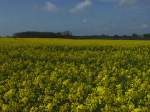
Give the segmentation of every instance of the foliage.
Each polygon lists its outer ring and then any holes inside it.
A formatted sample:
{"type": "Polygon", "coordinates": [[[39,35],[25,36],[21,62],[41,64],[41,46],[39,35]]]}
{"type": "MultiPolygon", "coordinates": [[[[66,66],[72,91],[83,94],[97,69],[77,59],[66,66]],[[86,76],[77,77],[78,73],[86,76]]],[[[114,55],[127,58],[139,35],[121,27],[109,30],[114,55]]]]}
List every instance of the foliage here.
{"type": "Polygon", "coordinates": [[[58,112],[107,112],[149,112],[150,108],[150,83],[149,85],[150,77],[150,42],[142,41],[104,41],[90,40],[84,41],[74,40],[32,39],[1,39],[0,42],[0,111],[5,112],[58,112]]]}
{"type": "Polygon", "coordinates": [[[60,32],[54,33],[56,32],[42,32],[32,31],[28,31],[26,32],[19,32],[14,34],[13,37],[18,38],[64,38],[68,39],[66,38],[70,39],[68,38],[72,39],[70,38],[75,39],[99,39],[114,40],[150,40],[150,34],[146,34],[140,35],[134,33],[131,35],[116,35],[118,34],[114,35],[93,35],[77,36],[73,35],[70,31],[60,32]]]}
{"type": "Polygon", "coordinates": [[[56,32],[40,32],[32,31],[28,31],[26,32],[19,32],[14,34],[14,37],[24,38],[28,37],[29,38],[42,38],[40,37],[45,38],[63,38],[68,37],[68,38],[72,37],[72,33],[70,31],[60,32],[54,33],[56,32]]]}

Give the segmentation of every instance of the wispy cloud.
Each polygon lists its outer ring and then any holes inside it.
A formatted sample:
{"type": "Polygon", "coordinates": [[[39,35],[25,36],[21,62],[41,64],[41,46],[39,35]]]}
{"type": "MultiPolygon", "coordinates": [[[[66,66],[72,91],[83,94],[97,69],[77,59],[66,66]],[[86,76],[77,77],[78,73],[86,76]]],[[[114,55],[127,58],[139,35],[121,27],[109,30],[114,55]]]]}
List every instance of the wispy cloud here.
{"type": "Polygon", "coordinates": [[[75,13],[83,10],[92,5],[92,0],[83,0],[82,2],[78,3],[75,7],[70,10],[72,13],[75,13]]]}
{"type": "Polygon", "coordinates": [[[131,6],[137,3],[138,0],[99,0],[97,1],[108,3],[115,3],[120,6],[131,6]]]}
{"type": "Polygon", "coordinates": [[[132,30],[138,30],[136,29],[144,30],[150,28],[150,25],[145,23],[141,24],[137,24],[133,26],[130,26],[129,29],[132,30]]]}
{"type": "Polygon", "coordinates": [[[106,3],[113,2],[117,2],[121,0],[99,0],[97,1],[104,2],[108,2],[106,3]]]}
{"type": "Polygon", "coordinates": [[[59,8],[53,3],[49,1],[45,2],[41,3],[43,4],[36,4],[32,7],[36,10],[38,10],[50,12],[54,12],[58,10],[59,8]]]}
{"type": "Polygon", "coordinates": [[[53,12],[57,10],[58,9],[56,5],[51,2],[45,2],[45,4],[43,8],[45,10],[49,12],[53,12]]]}
{"type": "Polygon", "coordinates": [[[141,27],[143,29],[149,28],[149,25],[147,24],[142,24],[141,27]]]}
{"type": "Polygon", "coordinates": [[[87,23],[88,22],[86,18],[85,17],[82,21],[82,23],[87,23]]]}
{"type": "Polygon", "coordinates": [[[131,6],[137,3],[137,0],[120,0],[119,5],[122,6],[131,6]]]}

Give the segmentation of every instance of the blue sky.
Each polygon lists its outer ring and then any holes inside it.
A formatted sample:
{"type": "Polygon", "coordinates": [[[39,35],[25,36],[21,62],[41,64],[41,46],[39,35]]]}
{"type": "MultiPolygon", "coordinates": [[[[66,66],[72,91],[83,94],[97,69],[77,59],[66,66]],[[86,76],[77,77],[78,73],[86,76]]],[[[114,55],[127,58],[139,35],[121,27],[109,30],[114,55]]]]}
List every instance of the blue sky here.
{"type": "Polygon", "coordinates": [[[0,0],[0,35],[10,35],[16,32],[25,31],[51,31],[56,32],[69,30],[73,32],[73,34],[79,35],[108,34],[127,34],[138,33],[136,34],[150,33],[150,0],[0,0]]]}

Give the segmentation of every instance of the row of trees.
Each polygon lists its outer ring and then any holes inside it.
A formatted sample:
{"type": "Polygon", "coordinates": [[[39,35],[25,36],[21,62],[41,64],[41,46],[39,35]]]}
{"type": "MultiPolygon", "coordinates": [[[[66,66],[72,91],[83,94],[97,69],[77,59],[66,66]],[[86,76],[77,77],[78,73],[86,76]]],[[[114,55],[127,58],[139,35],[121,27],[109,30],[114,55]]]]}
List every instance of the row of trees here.
{"type": "Polygon", "coordinates": [[[130,35],[112,35],[114,36],[106,35],[97,35],[83,36],[77,36],[77,38],[88,39],[94,39],[92,38],[97,39],[107,39],[120,40],[150,40],[150,34],[136,35],[138,34],[134,34],[130,35]]]}
{"type": "Polygon", "coordinates": [[[146,34],[140,35],[136,34],[128,35],[112,35],[114,36],[106,35],[94,35],[86,36],[88,35],[82,36],[76,36],[72,34],[73,33],[69,31],[59,32],[40,32],[32,31],[29,31],[25,32],[19,32],[14,34],[13,37],[18,38],[66,38],[81,39],[106,39],[121,40],[127,40],[125,39],[130,40],[150,40],[150,34],[146,34]]]}
{"type": "Polygon", "coordinates": [[[16,33],[13,35],[14,37],[25,38],[68,38],[72,36],[72,33],[70,31],[60,32],[54,33],[56,32],[34,32],[29,31],[25,32],[20,32],[16,33]]]}

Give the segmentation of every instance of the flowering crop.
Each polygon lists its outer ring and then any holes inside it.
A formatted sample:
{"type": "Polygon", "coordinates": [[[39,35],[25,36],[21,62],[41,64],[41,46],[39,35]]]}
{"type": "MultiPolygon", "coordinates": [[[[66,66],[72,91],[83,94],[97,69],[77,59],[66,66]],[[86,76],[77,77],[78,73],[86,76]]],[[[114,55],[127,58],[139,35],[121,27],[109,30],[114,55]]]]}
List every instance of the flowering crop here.
{"type": "Polygon", "coordinates": [[[89,40],[45,39],[0,39],[0,111],[5,112],[58,112],[107,112],[150,112],[150,42],[146,41],[115,41],[111,40],[107,41],[101,40],[89,40]]]}

